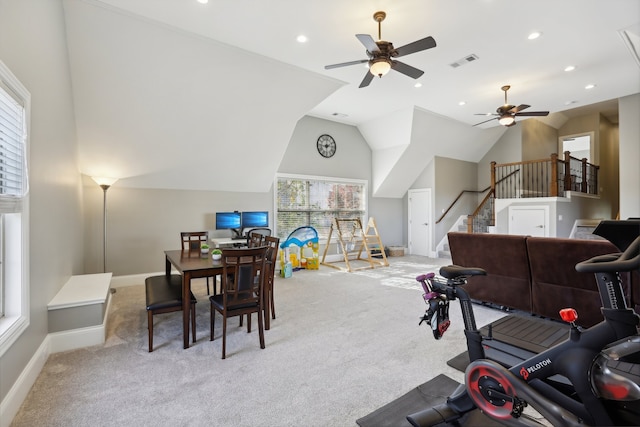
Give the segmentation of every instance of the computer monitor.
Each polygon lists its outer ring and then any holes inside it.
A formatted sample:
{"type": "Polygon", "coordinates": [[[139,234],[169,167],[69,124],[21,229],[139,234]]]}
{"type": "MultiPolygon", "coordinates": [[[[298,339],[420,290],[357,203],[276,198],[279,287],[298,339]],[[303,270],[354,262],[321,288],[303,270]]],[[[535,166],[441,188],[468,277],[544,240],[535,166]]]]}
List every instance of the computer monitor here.
{"type": "Polygon", "coordinates": [[[241,213],[237,211],[233,212],[216,212],[216,229],[219,230],[229,229],[238,232],[241,227],[241,213]]]}
{"type": "Polygon", "coordinates": [[[269,225],[268,215],[268,211],[251,211],[249,212],[242,212],[242,219],[241,223],[243,228],[268,227],[269,225]]]}

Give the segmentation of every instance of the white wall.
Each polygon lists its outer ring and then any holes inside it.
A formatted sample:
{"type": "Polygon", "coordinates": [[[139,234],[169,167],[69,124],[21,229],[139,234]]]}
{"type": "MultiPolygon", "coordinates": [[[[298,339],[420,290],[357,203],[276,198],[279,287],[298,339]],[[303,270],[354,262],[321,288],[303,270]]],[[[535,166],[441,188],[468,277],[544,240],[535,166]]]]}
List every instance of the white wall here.
{"type": "Polygon", "coordinates": [[[356,127],[307,116],[299,120],[278,169],[279,173],[299,174],[304,175],[358,179],[363,179],[369,181],[369,216],[374,218],[383,244],[388,245],[406,245],[406,234],[403,230],[405,214],[402,198],[384,198],[372,196],[372,151],[356,127]],[[326,133],[334,137],[337,145],[336,154],[330,158],[324,158],[317,152],[316,143],[319,136],[326,133]]]}
{"type": "Polygon", "coordinates": [[[47,304],[71,275],[82,273],[82,192],[77,164],[77,151],[70,79],[66,46],[63,10],[60,0],[0,0],[0,58],[31,93],[32,101],[30,143],[30,273],[30,325],[26,331],[0,359],[0,398],[5,404],[5,399],[32,357],[47,335],[47,304]]]}
{"type": "Polygon", "coordinates": [[[625,219],[631,217],[640,217],[640,101],[640,93],[635,95],[624,97],[619,100],[619,137],[620,143],[619,147],[620,157],[620,218],[625,219]]]}

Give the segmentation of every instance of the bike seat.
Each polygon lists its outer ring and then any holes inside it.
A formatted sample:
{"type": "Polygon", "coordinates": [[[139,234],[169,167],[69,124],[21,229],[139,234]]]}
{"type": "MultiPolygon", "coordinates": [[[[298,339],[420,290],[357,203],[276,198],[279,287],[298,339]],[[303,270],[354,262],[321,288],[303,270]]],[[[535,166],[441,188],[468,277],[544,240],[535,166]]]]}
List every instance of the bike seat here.
{"type": "Polygon", "coordinates": [[[485,270],[481,268],[473,267],[465,267],[454,265],[440,267],[439,274],[446,279],[453,279],[461,277],[475,276],[480,275],[485,275],[487,274],[485,270]]]}

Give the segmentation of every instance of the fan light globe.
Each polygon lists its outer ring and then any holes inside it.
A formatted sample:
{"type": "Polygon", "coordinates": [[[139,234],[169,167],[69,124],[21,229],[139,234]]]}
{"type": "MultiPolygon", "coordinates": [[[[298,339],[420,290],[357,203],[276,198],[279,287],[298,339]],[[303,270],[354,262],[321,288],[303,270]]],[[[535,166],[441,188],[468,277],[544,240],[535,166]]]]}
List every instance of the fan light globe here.
{"type": "Polygon", "coordinates": [[[514,117],[509,114],[504,114],[506,115],[502,115],[498,120],[500,124],[504,126],[508,126],[514,123],[515,119],[514,117]]]}
{"type": "Polygon", "coordinates": [[[372,75],[381,77],[389,72],[391,68],[391,64],[385,59],[381,59],[372,63],[369,70],[372,75]]]}

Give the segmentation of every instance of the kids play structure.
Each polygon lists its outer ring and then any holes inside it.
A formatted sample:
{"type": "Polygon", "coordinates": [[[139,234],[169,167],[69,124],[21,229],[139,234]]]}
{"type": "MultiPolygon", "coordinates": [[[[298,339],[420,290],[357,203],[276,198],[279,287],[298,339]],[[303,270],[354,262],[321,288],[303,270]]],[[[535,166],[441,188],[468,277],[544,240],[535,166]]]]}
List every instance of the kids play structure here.
{"type": "Polygon", "coordinates": [[[280,244],[281,252],[280,251],[281,274],[284,277],[289,277],[293,269],[303,268],[312,269],[319,269],[318,256],[319,241],[317,232],[314,227],[304,226],[296,229],[289,235],[287,239],[280,244]]]}
{"type": "Polygon", "coordinates": [[[369,218],[366,230],[363,230],[362,221],[358,218],[354,218],[344,219],[334,218],[332,223],[327,242],[323,254],[321,264],[327,266],[349,272],[365,269],[371,269],[382,266],[389,266],[383,245],[377,230],[374,218],[369,218]],[[327,252],[334,234],[338,241],[338,245],[341,252],[345,260],[330,262],[326,261],[327,252]],[[352,267],[351,261],[365,261],[367,265],[360,267],[352,267]],[[344,263],[344,266],[338,265],[344,263]],[[362,256],[366,253],[366,257],[362,256]]]}

